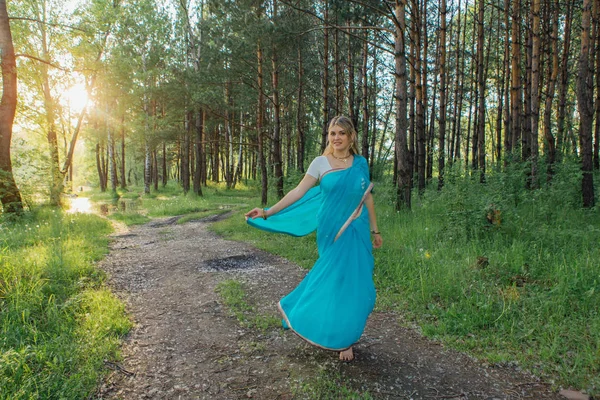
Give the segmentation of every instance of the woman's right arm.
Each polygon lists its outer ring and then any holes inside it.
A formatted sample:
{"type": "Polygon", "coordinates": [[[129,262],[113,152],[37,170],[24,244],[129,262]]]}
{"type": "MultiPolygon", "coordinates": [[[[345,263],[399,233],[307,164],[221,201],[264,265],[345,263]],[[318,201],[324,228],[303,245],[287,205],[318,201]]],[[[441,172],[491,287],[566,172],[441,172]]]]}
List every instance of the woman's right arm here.
{"type": "MultiPolygon", "coordinates": [[[[289,192],[278,202],[269,209],[265,211],[265,217],[271,216],[291,205],[300,199],[311,188],[317,183],[317,178],[310,175],[306,174],[297,187],[289,192]]],[[[254,219],[258,217],[263,217],[263,208],[255,208],[244,215],[245,217],[254,219]]]]}

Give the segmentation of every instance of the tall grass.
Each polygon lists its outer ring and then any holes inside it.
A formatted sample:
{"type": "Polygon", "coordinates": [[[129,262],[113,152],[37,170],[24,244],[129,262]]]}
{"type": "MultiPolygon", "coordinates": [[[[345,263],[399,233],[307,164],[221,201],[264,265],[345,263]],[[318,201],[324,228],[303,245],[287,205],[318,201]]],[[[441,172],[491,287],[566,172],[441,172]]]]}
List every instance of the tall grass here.
{"type": "MultiPolygon", "coordinates": [[[[393,208],[394,192],[390,184],[379,184],[375,195],[380,229],[384,239],[384,247],[374,251],[376,262],[374,277],[378,294],[377,308],[400,311],[407,323],[418,325],[424,334],[471,353],[492,363],[514,362],[563,386],[570,386],[596,393],[600,391],[600,225],[599,209],[585,210],[580,208],[580,172],[577,165],[566,163],[550,183],[535,191],[523,188],[524,175],[520,165],[505,173],[489,174],[485,185],[457,170],[448,171],[445,188],[440,192],[431,189],[413,199],[413,210],[398,212],[393,208]]],[[[313,238],[295,238],[261,232],[247,227],[241,213],[214,225],[215,231],[237,240],[249,241],[259,247],[291,259],[309,268],[317,257],[313,238]]]]}
{"type": "Polygon", "coordinates": [[[40,209],[13,221],[0,218],[0,399],[20,399],[43,398],[79,399],[89,397],[104,374],[104,359],[116,359],[120,336],[127,332],[131,325],[125,314],[124,305],[104,287],[104,274],[93,264],[107,253],[107,235],[112,230],[107,220],[91,215],[67,215],[52,209],[40,209]]]}

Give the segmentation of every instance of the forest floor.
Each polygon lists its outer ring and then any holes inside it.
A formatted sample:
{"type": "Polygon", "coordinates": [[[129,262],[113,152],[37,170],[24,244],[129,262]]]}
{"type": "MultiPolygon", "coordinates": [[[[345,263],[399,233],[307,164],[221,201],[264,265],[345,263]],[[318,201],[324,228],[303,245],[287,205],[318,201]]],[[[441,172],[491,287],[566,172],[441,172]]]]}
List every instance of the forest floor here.
{"type": "Polygon", "coordinates": [[[361,340],[354,346],[356,359],[350,363],[339,362],[337,354],[311,346],[289,331],[274,327],[264,330],[246,327],[230,313],[215,289],[221,282],[233,279],[241,282],[254,312],[278,318],[277,301],[299,283],[306,271],[295,264],[242,243],[225,240],[207,229],[219,216],[178,224],[176,217],[158,219],[141,226],[122,229],[114,235],[110,253],[99,266],[109,274],[111,287],[126,304],[135,324],[123,344],[121,364],[106,363],[113,371],[95,395],[97,399],[253,399],[350,398],[339,393],[369,393],[354,398],[397,399],[564,399],[547,384],[513,366],[502,366],[483,363],[421,336],[417,330],[401,326],[401,316],[387,312],[373,312],[361,340]]]}

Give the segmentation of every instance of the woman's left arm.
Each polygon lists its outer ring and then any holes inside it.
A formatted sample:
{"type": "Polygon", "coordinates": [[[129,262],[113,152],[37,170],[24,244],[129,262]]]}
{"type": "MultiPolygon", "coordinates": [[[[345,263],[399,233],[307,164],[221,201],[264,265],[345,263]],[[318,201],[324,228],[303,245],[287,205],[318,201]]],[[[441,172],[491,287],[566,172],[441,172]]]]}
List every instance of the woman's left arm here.
{"type": "Polygon", "coordinates": [[[373,236],[373,248],[380,248],[383,242],[381,234],[378,229],[373,198],[372,193],[369,193],[364,201],[368,211],[369,221],[371,232],[373,236]]]}

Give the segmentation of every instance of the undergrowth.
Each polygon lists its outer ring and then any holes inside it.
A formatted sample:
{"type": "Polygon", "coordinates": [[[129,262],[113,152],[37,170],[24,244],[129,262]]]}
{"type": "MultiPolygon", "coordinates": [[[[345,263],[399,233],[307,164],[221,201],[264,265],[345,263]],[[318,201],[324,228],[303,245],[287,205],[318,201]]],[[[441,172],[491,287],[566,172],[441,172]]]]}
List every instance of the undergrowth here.
{"type": "Polygon", "coordinates": [[[107,235],[113,230],[107,221],[96,216],[81,214],[65,214],[55,209],[41,208],[26,214],[15,220],[10,220],[5,215],[0,221],[0,399],[79,399],[91,397],[105,373],[104,361],[118,359],[119,338],[130,329],[131,324],[126,316],[123,304],[104,287],[105,275],[93,265],[106,254],[108,247],[107,235]]]}

